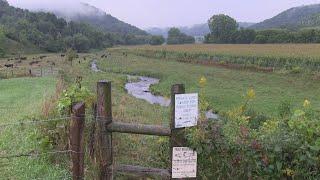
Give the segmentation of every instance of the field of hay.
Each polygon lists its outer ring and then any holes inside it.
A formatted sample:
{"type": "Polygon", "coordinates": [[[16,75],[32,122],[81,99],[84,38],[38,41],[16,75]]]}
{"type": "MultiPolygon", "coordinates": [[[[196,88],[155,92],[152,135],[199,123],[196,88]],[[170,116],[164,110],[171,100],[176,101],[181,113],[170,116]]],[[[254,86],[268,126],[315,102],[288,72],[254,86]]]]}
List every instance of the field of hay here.
{"type": "Polygon", "coordinates": [[[174,45],[152,46],[142,46],[120,47],[114,49],[121,52],[124,51],[136,55],[152,58],[165,59],[173,59],[181,62],[201,64],[206,64],[236,66],[252,69],[261,69],[264,71],[282,70],[297,71],[320,71],[320,44],[262,44],[264,45],[256,44],[237,45],[227,44],[197,44],[195,45],[174,45]]]}
{"type": "Polygon", "coordinates": [[[269,56],[278,57],[276,56],[285,57],[295,57],[320,58],[320,44],[188,44],[184,45],[176,45],[154,46],[147,45],[143,46],[136,46],[128,47],[128,49],[141,50],[163,50],[177,52],[200,53],[206,53],[214,55],[215,54],[225,54],[243,56],[269,56]]]}

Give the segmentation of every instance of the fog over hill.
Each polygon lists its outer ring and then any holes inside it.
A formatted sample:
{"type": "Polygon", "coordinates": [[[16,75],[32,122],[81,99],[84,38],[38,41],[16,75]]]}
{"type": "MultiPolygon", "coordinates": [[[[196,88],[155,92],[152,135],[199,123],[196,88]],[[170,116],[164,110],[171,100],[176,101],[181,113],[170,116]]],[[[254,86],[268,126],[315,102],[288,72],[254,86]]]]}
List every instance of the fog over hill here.
{"type": "Polygon", "coordinates": [[[58,16],[63,18],[69,21],[73,21],[87,23],[91,25],[99,28],[107,32],[117,33],[124,34],[143,35],[147,35],[146,32],[134,26],[124,22],[116,18],[100,9],[86,3],[82,3],[70,2],[66,1],[64,4],[59,1],[51,1],[53,2],[48,2],[37,4],[33,4],[29,6],[24,6],[28,9],[32,11],[38,11],[51,12],[58,16]]]}

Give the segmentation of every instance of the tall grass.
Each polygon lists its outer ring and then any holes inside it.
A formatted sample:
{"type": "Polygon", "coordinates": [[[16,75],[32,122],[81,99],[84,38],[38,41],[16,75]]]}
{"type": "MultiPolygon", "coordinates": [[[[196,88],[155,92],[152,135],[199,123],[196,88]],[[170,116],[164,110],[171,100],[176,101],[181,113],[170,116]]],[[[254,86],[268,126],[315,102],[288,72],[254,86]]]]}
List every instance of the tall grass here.
{"type": "Polygon", "coordinates": [[[220,64],[238,64],[247,67],[264,67],[280,69],[286,69],[291,70],[298,67],[312,71],[320,71],[320,54],[318,53],[320,50],[320,45],[316,44],[309,45],[297,44],[288,44],[286,45],[191,45],[157,46],[142,46],[123,48],[117,48],[112,50],[117,51],[125,51],[137,55],[151,58],[168,59],[174,59],[181,62],[194,63],[208,63],[212,62],[220,64]]]}

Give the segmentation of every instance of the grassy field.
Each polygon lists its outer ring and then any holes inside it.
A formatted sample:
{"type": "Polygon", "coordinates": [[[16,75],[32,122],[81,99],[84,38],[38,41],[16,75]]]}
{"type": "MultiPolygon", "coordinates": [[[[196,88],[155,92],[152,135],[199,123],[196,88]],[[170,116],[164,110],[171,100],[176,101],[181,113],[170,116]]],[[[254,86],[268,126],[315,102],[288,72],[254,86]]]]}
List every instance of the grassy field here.
{"type": "Polygon", "coordinates": [[[137,50],[162,50],[180,52],[204,53],[215,54],[226,54],[244,56],[256,56],[293,57],[309,57],[320,58],[320,44],[243,44],[199,44],[195,45],[191,44],[189,45],[177,45],[155,46],[137,46],[125,47],[127,48],[137,50]]]}
{"type": "Polygon", "coordinates": [[[195,45],[177,45],[155,46],[143,46],[121,47],[114,49],[121,52],[125,51],[137,55],[151,58],[166,59],[173,59],[182,62],[202,64],[228,65],[232,67],[232,65],[240,65],[246,68],[253,68],[257,69],[266,68],[265,71],[281,70],[285,70],[297,72],[304,71],[320,71],[320,54],[319,56],[320,44],[268,44],[260,45],[256,44],[244,45],[202,44],[195,45]]]}
{"type": "MultiPolygon", "coordinates": [[[[50,95],[54,92],[56,80],[52,77],[46,77],[44,78],[19,78],[4,80],[0,80],[0,124],[17,123],[32,119],[34,117],[39,117],[41,110],[42,104],[46,95],[50,95]]],[[[47,157],[19,157],[21,158],[0,159],[0,179],[58,179],[65,178],[68,172],[65,168],[60,167],[59,164],[54,165],[48,162],[47,157]]],[[[30,125],[20,125],[19,124],[0,128],[0,156],[33,152],[39,149],[41,144],[40,141],[40,134],[36,126],[30,125]]]]}
{"type": "Polygon", "coordinates": [[[300,105],[304,99],[310,99],[315,107],[320,108],[320,96],[318,92],[320,85],[320,81],[307,75],[293,74],[264,73],[236,70],[182,63],[168,60],[165,61],[153,58],[147,58],[133,55],[123,56],[120,54],[113,54],[111,59],[107,59],[99,62],[100,67],[105,71],[126,74],[132,74],[156,77],[162,80],[159,84],[152,87],[154,92],[168,97],[170,92],[171,85],[177,83],[185,83],[188,92],[195,92],[199,91],[198,83],[199,79],[203,76],[207,78],[207,85],[205,88],[205,95],[211,106],[217,111],[225,111],[237,106],[243,101],[243,95],[251,87],[255,89],[257,97],[253,104],[254,109],[259,112],[271,115],[276,115],[278,106],[283,101],[290,101],[295,105],[300,105]]]}

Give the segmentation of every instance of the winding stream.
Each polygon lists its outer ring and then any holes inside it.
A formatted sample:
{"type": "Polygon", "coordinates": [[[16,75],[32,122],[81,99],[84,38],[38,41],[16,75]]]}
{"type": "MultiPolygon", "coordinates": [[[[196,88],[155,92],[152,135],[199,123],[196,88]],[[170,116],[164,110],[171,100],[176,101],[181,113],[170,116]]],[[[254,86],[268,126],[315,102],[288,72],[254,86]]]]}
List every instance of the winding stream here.
{"type": "Polygon", "coordinates": [[[168,107],[170,104],[170,99],[166,98],[162,96],[158,96],[154,95],[150,92],[150,86],[159,83],[159,79],[147,77],[143,77],[139,76],[137,77],[128,75],[128,83],[125,84],[125,88],[129,94],[139,99],[141,99],[145,100],[151,104],[158,104],[162,106],[168,107]],[[137,80],[139,81],[134,81],[137,80]]]}
{"type": "MultiPolygon", "coordinates": [[[[129,94],[139,99],[141,99],[145,100],[151,104],[157,104],[161,106],[168,107],[170,104],[170,99],[162,96],[153,95],[150,91],[150,86],[153,85],[158,84],[160,80],[155,78],[146,77],[140,76],[135,76],[127,75],[128,77],[128,81],[125,85],[125,88],[128,93],[129,94]]],[[[214,111],[210,110],[206,112],[206,118],[209,119],[219,119],[219,115],[212,112],[214,111]]],[[[91,64],[91,70],[95,72],[101,72],[97,66],[97,61],[93,60],[91,64]]]]}

